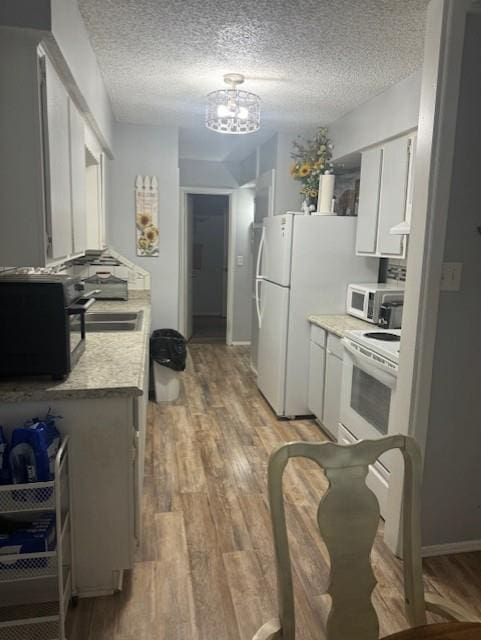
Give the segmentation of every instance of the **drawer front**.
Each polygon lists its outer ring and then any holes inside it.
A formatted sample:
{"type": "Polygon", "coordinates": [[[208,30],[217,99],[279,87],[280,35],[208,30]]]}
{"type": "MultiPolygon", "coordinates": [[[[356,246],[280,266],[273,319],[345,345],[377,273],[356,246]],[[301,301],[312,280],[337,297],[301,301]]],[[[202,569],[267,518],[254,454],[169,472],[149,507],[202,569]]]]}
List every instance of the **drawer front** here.
{"type": "Polygon", "coordinates": [[[311,327],[311,341],[320,346],[325,348],[326,344],[326,331],[320,327],[316,325],[312,324],[311,327]]]}
{"type": "Polygon", "coordinates": [[[344,349],[340,338],[332,334],[328,334],[327,341],[327,348],[330,353],[342,359],[344,355],[344,349]]]}

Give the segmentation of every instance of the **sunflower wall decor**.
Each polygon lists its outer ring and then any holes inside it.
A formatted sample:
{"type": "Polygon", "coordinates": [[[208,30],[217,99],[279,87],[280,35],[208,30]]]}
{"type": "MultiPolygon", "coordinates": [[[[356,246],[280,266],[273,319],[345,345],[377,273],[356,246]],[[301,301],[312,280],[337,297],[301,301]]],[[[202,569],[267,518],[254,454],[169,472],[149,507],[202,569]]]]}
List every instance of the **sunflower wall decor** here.
{"type": "Polygon", "coordinates": [[[294,161],[290,170],[291,176],[302,183],[302,187],[300,193],[308,203],[312,203],[315,210],[315,206],[318,196],[320,175],[332,173],[333,167],[331,162],[333,146],[328,136],[328,129],[324,127],[320,127],[313,138],[307,140],[300,136],[292,143],[294,149],[291,153],[291,157],[294,161]]]}
{"type": "Polygon", "coordinates": [[[135,205],[136,227],[136,255],[140,257],[157,257],[159,253],[158,205],[158,182],[156,177],[143,176],[137,175],[135,182],[135,205]]]}

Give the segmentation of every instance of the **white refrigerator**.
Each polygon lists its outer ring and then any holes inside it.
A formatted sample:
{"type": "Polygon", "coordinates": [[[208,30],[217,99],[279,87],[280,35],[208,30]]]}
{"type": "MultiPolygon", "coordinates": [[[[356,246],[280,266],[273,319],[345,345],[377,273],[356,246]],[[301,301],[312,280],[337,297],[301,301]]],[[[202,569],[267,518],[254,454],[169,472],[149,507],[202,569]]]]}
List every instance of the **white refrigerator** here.
{"type": "Polygon", "coordinates": [[[311,314],[342,314],[346,312],[346,296],[348,283],[376,282],[378,277],[378,259],[355,256],[355,241],[357,218],[331,215],[313,216],[288,213],[264,219],[261,240],[257,258],[256,281],[256,307],[259,332],[257,356],[257,381],[258,387],[278,417],[294,417],[310,414],[307,404],[310,326],[307,317],[311,314]]]}

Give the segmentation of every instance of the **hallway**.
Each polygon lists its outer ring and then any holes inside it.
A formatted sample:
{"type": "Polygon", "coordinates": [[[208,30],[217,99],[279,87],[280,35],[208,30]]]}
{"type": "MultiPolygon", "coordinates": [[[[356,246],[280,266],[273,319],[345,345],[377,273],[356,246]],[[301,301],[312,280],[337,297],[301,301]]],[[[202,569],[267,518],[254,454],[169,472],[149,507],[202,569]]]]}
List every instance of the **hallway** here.
{"type": "Polygon", "coordinates": [[[190,344],[195,343],[200,343],[221,342],[225,344],[226,340],[226,326],[227,324],[226,317],[220,316],[193,316],[193,334],[189,342],[190,344]]]}
{"type": "MultiPolygon", "coordinates": [[[[259,626],[276,614],[275,575],[268,508],[266,502],[266,466],[269,453],[277,444],[291,440],[320,440],[324,439],[314,421],[277,421],[256,388],[247,348],[194,344],[189,346],[190,356],[180,399],[164,406],[150,405],[143,515],[143,538],[134,572],[125,576],[123,591],[115,596],[84,600],[71,612],[69,640],[250,640],[259,626]]],[[[328,559],[314,519],[319,494],[325,490],[327,481],[312,462],[297,460],[291,463],[285,476],[286,508],[293,560],[297,605],[298,640],[322,639],[329,599],[321,595],[327,587],[328,559]]],[[[481,617],[481,552],[426,560],[424,564],[427,590],[436,591],[473,608],[481,617]]],[[[372,556],[379,585],[373,598],[381,619],[381,636],[405,627],[400,590],[401,565],[378,539],[372,556]]]]}

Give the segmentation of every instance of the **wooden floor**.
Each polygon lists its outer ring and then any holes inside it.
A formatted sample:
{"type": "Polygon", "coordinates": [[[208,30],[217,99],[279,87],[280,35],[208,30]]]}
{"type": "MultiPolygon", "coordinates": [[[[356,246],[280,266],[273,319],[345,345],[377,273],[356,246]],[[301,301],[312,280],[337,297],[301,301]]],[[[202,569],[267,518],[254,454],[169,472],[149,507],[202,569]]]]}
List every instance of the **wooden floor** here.
{"type": "MultiPolygon", "coordinates": [[[[123,592],[111,597],[83,600],[70,616],[70,640],[250,640],[260,624],[276,614],[275,578],[269,517],[266,499],[266,465],[269,453],[279,442],[300,439],[320,441],[323,436],[313,421],[277,421],[255,387],[246,348],[196,344],[189,347],[191,355],[181,398],[174,404],[150,407],[143,516],[144,536],[134,571],[126,577],[123,592]]],[[[319,495],[327,488],[324,477],[311,462],[297,460],[290,463],[285,480],[288,521],[293,558],[298,618],[298,640],[324,639],[324,625],[329,604],[324,594],[328,575],[328,558],[313,518],[319,495]]],[[[477,616],[481,616],[481,554],[468,554],[425,560],[426,588],[443,594],[460,603],[469,603],[477,616]]],[[[401,565],[385,548],[380,534],[372,555],[379,584],[373,596],[384,635],[406,627],[400,594],[401,565]]]]}

